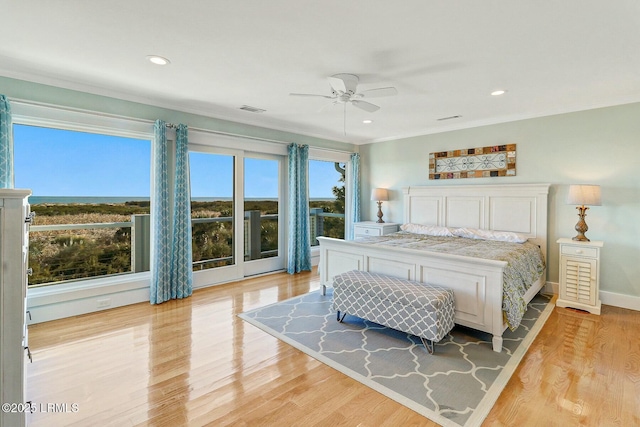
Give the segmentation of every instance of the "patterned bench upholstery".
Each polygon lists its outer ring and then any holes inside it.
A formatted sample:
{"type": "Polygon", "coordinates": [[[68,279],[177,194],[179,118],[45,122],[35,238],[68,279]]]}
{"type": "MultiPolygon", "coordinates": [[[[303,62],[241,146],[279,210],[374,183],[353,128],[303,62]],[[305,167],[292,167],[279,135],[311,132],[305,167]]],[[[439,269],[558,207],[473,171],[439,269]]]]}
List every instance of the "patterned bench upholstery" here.
{"type": "Polygon", "coordinates": [[[455,308],[453,290],[379,274],[354,270],[334,276],[333,282],[333,309],[337,311],[338,320],[343,321],[344,315],[348,314],[420,337],[428,352],[433,354],[433,343],[439,341],[450,332],[454,325],[455,308]],[[431,341],[431,347],[425,340],[431,341]],[[344,314],[340,320],[340,312],[344,314]]]}

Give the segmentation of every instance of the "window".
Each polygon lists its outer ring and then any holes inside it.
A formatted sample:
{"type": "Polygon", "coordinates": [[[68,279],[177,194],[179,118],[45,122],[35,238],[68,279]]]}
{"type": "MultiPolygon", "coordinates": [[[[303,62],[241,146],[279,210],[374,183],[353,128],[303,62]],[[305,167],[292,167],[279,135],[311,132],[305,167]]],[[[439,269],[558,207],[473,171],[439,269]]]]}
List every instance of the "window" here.
{"type": "MultiPolygon", "coordinates": [[[[31,287],[81,280],[125,275],[149,271],[151,247],[150,237],[151,139],[150,124],[125,121],[111,130],[112,119],[101,122],[99,116],[73,113],[73,119],[55,122],[55,127],[48,127],[52,120],[26,116],[14,124],[14,163],[17,188],[30,188],[33,192],[30,202],[37,217],[31,229],[29,262],[34,274],[28,279],[31,287]],[[63,122],[66,129],[57,128],[63,122]]],[[[208,270],[197,276],[196,286],[232,280],[245,276],[283,269],[285,253],[280,246],[285,240],[284,218],[279,198],[285,193],[285,148],[248,141],[251,151],[233,150],[219,146],[225,141],[202,132],[191,132],[189,154],[192,203],[193,271],[208,270]]],[[[321,235],[340,238],[345,236],[344,162],[344,155],[317,160],[322,150],[317,150],[316,159],[309,160],[312,243],[317,244],[315,237],[321,235]]],[[[134,282],[145,276],[134,276],[134,282]]]]}
{"type": "Polygon", "coordinates": [[[331,161],[315,160],[309,159],[309,181],[311,245],[314,246],[318,245],[317,236],[324,236],[338,238],[344,238],[345,234],[345,164],[331,161]]]}
{"type": "Polygon", "coordinates": [[[148,234],[150,203],[150,158],[151,144],[149,140],[27,125],[14,124],[14,168],[16,188],[30,188],[33,194],[29,199],[32,211],[36,213],[35,225],[30,228],[30,242],[29,265],[34,272],[29,278],[29,286],[49,284],[70,280],[136,272],[149,270],[149,247],[148,234]]]}

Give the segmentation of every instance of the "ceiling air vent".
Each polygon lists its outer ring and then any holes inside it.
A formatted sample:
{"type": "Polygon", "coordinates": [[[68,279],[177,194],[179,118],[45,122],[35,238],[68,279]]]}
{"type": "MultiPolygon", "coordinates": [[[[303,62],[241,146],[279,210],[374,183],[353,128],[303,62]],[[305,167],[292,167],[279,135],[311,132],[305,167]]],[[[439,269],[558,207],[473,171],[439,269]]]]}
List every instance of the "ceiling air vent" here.
{"type": "Polygon", "coordinates": [[[448,120],[461,118],[463,116],[459,115],[455,115],[453,116],[445,117],[437,119],[437,121],[443,121],[448,120]]]}
{"type": "Polygon", "coordinates": [[[266,110],[258,108],[245,105],[244,104],[241,108],[240,106],[240,110],[242,110],[254,113],[262,113],[266,111],[266,110]]]}

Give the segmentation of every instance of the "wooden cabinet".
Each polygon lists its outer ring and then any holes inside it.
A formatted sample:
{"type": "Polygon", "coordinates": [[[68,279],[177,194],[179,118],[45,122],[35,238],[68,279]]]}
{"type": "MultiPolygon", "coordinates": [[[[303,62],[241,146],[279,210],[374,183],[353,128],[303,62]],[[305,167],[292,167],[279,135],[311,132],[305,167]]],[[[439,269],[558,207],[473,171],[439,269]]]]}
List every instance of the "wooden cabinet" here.
{"type": "Polygon", "coordinates": [[[560,246],[560,272],[559,295],[555,305],[562,307],[570,307],[588,311],[599,316],[601,309],[601,302],[599,296],[600,251],[603,246],[603,241],[580,242],[565,238],[561,238],[557,242],[560,246]]]}
{"type": "Polygon", "coordinates": [[[2,321],[0,325],[0,403],[5,405],[0,413],[0,427],[21,427],[26,425],[25,397],[25,385],[26,375],[25,362],[30,355],[28,347],[28,335],[26,317],[28,245],[28,227],[32,218],[28,202],[29,190],[7,189],[0,189],[0,317],[2,321]]]}
{"type": "Polygon", "coordinates": [[[354,238],[373,236],[380,236],[392,233],[397,232],[399,228],[399,224],[395,223],[379,223],[372,221],[365,221],[361,222],[354,223],[354,238]]]}

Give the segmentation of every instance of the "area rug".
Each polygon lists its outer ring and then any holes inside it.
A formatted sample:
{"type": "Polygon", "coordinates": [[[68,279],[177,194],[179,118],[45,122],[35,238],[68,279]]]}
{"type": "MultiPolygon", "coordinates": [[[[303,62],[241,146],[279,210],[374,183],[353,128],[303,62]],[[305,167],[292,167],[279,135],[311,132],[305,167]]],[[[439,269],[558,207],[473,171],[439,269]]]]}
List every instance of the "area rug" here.
{"type": "Polygon", "coordinates": [[[429,355],[418,337],[410,335],[348,315],[342,324],[336,321],[336,313],[331,309],[332,296],[330,288],[325,297],[317,291],[240,314],[241,318],[309,355],[443,426],[478,426],[484,420],[535,337],[554,308],[548,296],[538,295],[531,302],[520,327],[515,331],[507,330],[504,334],[503,350],[499,354],[492,350],[491,335],[467,328],[456,326],[453,331],[435,346],[435,354],[429,355]]]}

